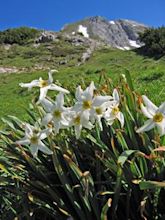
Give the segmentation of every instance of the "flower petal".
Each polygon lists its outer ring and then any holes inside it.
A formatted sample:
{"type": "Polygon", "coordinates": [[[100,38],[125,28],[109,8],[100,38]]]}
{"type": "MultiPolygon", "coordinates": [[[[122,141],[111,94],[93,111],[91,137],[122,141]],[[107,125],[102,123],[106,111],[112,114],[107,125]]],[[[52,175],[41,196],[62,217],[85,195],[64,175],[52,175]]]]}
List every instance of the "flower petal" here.
{"type": "Polygon", "coordinates": [[[46,146],[43,142],[40,141],[38,145],[38,149],[44,153],[50,155],[54,153],[47,147],[46,146]]]}
{"type": "Polygon", "coordinates": [[[64,104],[64,94],[63,93],[59,93],[56,97],[56,99],[57,107],[62,108],[64,104]]]}
{"type": "Polygon", "coordinates": [[[54,84],[51,84],[49,88],[50,90],[54,90],[60,92],[68,94],[71,93],[69,91],[61,87],[54,84]]]}
{"type": "Polygon", "coordinates": [[[113,119],[111,119],[107,120],[107,124],[111,126],[114,122],[115,118],[113,119]]]}
{"type": "Polygon", "coordinates": [[[165,114],[165,102],[163,102],[159,107],[157,111],[161,112],[161,113],[165,114]]]}
{"type": "Polygon", "coordinates": [[[114,100],[118,103],[120,100],[119,95],[117,89],[114,89],[113,92],[113,96],[114,100]]]}
{"type": "Polygon", "coordinates": [[[106,121],[111,121],[115,120],[116,117],[117,116],[112,113],[112,109],[109,109],[105,112],[104,117],[106,121]]]}
{"type": "Polygon", "coordinates": [[[16,140],[16,144],[25,145],[29,145],[30,144],[30,140],[26,137],[25,137],[21,139],[17,141],[16,140]]]}
{"type": "Polygon", "coordinates": [[[160,123],[156,123],[156,126],[160,135],[160,136],[165,135],[165,119],[162,119],[164,120],[160,123]]]}
{"type": "Polygon", "coordinates": [[[82,126],[81,124],[79,125],[75,125],[74,128],[75,126],[75,131],[76,139],[80,139],[79,138],[81,134],[82,126]]]}
{"type": "Polygon", "coordinates": [[[32,154],[34,158],[36,158],[38,154],[38,145],[34,144],[31,144],[29,148],[31,153],[32,154]]]}
{"type": "Polygon", "coordinates": [[[144,103],[148,109],[149,113],[150,111],[153,116],[158,109],[158,107],[149,100],[147,96],[143,95],[142,94],[142,98],[144,103]]]}
{"type": "Polygon", "coordinates": [[[112,100],[112,96],[96,96],[93,101],[93,106],[99,106],[105,103],[106,102],[108,102],[111,98],[112,100]]]}
{"type": "Polygon", "coordinates": [[[81,111],[82,107],[82,103],[80,102],[76,102],[78,103],[74,103],[76,104],[72,107],[72,111],[78,112],[81,111]]]}
{"type": "Polygon", "coordinates": [[[81,120],[80,118],[82,126],[90,130],[94,127],[93,126],[91,122],[90,123],[89,118],[90,114],[88,110],[84,111],[83,111],[81,115],[81,120]]]}
{"type": "Polygon", "coordinates": [[[96,116],[95,118],[97,123],[98,123],[99,126],[101,131],[103,130],[103,128],[101,118],[103,117],[99,116],[96,116]]]}
{"type": "Polygon", "coordinates": [[[54,69],[55,70],[50,70],[48,73],[49,79],[48,77],[48,82],[49,84],[53,83],[53,79],[52,75],[54,72],[58,72],[58,71],[54,69]]]}
{"type": "Polygon", "coordinates": [[[78,86],[76,89],[76,91],[75,96],[78,101],[82,101],[81,97],[83,92],[82,88],[80,87],[82,86],[78,86]]]}
{"type": "Polygon", "coordinates": [[[148,118],[153,118],[153,115],[148,111],[148,107],[147,109],[143,104],[140,105],[142,113],[148,118]]]}
{"type": "Polygon", "coordinates": [[[26,88],[29,88],[30,89],[37,86],[38,88],[39,84],[39,80],[34,80],[29,83],[19,83],[19,86],[26,88]]]}
{"type": "Polygon", "coordinates": [[[49,86],[44,87],[40,88],[40,91],[39,102],[45,98],[47,94],[48,89],[50,89],[49,86]]]}
{"type": "Polygon", "coordinates": [[[49,129],[45,129],[40,132],[39,139],[42,140],[48,137],[51,131],[51,129],[47,128],[49,129]]]}
{"type": "Polygon", "coordinates": [[[154,129],[155,124],[152,119],[150,119],[146,121],[143,126],[136,130],[137,133],[139,133],[151,130],[153,127],[154,129]]]}
{"type": "Polygon", "coordinates": [[[43,107],[47,112],[51,112],[52,106],[53,108],[53,103],[47,99],[45,98],[44,98],[40,100],[40,102],[43,107]]]}
{"type": "Polygon", "coordinates": [[[119,112],[116,116],[119,121],[120,121],[121,125],[122,129],[124,125],[124,116],[122,112],[119,112]]]}
{"type": "Polygon", "coordinates": [[[51,113],[47,113],[49,114],[46,114],[44,118],[42,119],[42,123],[43,125],[47,125],[48,123],[52,121],[53,117],[51,113]]]}
{"type": "Polygon", "coordinates": [[[54,130],[56,134],[58,134],[61,127],[61,125],[60,121],[58,121],[54,120],[54,130]]]}
{"type": "Polygon", "coordinates": [[[90,87],[87,87],[85,91],[83,93],[84,98],[87,100],[92,100],[93,96],[93,93],[96,88],[93,81],[92,81],[89,86],[90,87]]]}
{"type": "Polygon", "coordinates": [[[26,123],[25,126],[25,136],[29,137],[28,138],[33,135],[33,132],[34,126],[29,125],[31,124],[26,123]]]}

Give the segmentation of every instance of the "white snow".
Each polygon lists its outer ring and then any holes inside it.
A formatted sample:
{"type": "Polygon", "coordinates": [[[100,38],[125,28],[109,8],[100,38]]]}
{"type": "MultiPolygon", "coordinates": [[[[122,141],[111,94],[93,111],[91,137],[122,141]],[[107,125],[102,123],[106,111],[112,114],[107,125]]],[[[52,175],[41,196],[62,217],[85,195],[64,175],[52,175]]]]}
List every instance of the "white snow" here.
{"type": "Polygon", "coordinates": [[[119,46],[115,47],[121,50],[130,50],[132,47],[137,48],[141,47],[142,46],[136,43],[138,42],[131,40],[129,40],[130,47],[128,46],[121,47],[119,46]]]}
{"type": "Polygon", "coordinates": [[[110,24],[115,24],[115,22],[113,21],[109,21],[110,24]]]}
{"type": "Polygon", "coordinates": [[[124,49],[126,50],[130,50],[130,47],[125,46],[124,49]]]}
{"type": "Polygon", "coordinates": [[[72,35],[75,35],[75,32],[72,32],[72,35]]]}
{"type": "Polygon", "coordinates": [[[89,38],[89,35],[87,31],[87,27],[83,26],[84,25],[79,25],[78,29],[78,33],[81,33],[84,37],[89,38]]]}
{"type": "Polygon", "coordinates": [[[115,47],[121,50],[126,50],[122,47],[118,46],[115,47]]]}
{"type": "Polygon", "coordinates": [[[129,40],[130,46],[137,48],[141,47],[142,46],[136,43],[138,42],[131,40],[129,40]]]}
{"type": "Polygon", "coordinates": [[[121,50],[130,50],[131,48],[127,46],[122,47],[118,46],[115,47],[121,50]]]}

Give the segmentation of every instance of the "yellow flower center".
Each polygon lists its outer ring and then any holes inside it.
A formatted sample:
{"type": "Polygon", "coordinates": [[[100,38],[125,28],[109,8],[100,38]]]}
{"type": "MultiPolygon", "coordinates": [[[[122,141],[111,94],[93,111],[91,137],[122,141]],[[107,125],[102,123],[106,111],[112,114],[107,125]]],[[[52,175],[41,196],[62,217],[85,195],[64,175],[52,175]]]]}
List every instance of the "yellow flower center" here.
{"type": "Polygon", "coordinates": [[[55,110],[53,114],[54,117],[57,118],[61,118],[61,112],[59,110],[55,110]]]}
{"type": "Polygon", "coordinates": [[[46,80],[40,80],[39,87],[43,88],[44,87],[48,86],[48,81],[46,80]]]}
{"type": "Polygon", "coordinates": [[[38,142],[38,137],[37,136],[33,136],[30,138],[30,142],[33,144],[37,144],[38,142]]]}
{"type": "Polygon", "coordinates": [[[90,109],[91,107],[91,103],[92,105],[91,101],[87,100],[86,99],[83,103],[83,108],[86,109],[90,109]]]}
{"type": "Polygon", "coordinates": [[[80,123],[80,116],[78,114],[78,116],[74,118],[74,123],[77,125],[81,124],[80,123]]]}
{"type": "Polygon", "coordinates": [[[158,123],[161,122],[162,122],[163,118],[163,114],[161,113],[156,113],[153,118],[153,121],[158,123]]]}
{"type": "Polygon", "coordinates": [[[96,108],[95,110],[98,115],[101,115],[102,113],[102,109],[100,108],[96,108]]]}
{"type": "Polygon", "coordinates": [[[117,115],[119,111],[120,111],[118,107],[114,107],[112,110],[112,114],[117,115]]]}

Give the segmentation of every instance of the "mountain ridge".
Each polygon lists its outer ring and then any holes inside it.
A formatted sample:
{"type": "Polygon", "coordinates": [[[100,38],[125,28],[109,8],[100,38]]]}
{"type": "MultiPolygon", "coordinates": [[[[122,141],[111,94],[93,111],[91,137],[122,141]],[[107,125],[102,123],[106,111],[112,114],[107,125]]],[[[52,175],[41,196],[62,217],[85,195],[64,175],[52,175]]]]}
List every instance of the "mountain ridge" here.
{"type": "Polygon", "coordinates": [[[145,25],[132,20],[124,19],[120,19],[112,21],[100,16],[96,16],[92,17],[89,17],[71,24],[68,24],[63,27],[61,31],[62,33],[66,33],[70,35],[74,35],[80,33],[86,37],[100,40],[115,48],[121,49],[123,50],[127,50],[140,47],[143,45],[138,39],[140,33],[144,32],[144,31],[149,27],[145,25]],[[84,29],[84,34],[82,30],[82,29],[84,29]]]}
{"type": "MultiPolygon", "coordinates": [[[[92,57],[94,52],[102,48],[107,48],[111,50],[115,49],[126,50],[136,49],[142,45],[138,40],[138,32],[144,31],[147,27],[144,25],[134,21],[125,19],[126,20],[121,19],[113,21],[110,21],[104,18],[99,16],[94,16],[65,26],[62,30],[58,32],[51,31],[39,30],[36,37],[26,40],[22,45],[22,38],[20,44],[14,42],[11,44],[0,44],[0,73],[20,72],[38,70],[50,68],[57,68],[60,66],[79,66],[83,64],[87,61],[92,57]]],[[[22,31],[29,31],[25,29],[17,28],[20,29],[15,32],[11,31],[9,38],[14,36],[19,40],[18,36],[22,36],[22,31]]]]}

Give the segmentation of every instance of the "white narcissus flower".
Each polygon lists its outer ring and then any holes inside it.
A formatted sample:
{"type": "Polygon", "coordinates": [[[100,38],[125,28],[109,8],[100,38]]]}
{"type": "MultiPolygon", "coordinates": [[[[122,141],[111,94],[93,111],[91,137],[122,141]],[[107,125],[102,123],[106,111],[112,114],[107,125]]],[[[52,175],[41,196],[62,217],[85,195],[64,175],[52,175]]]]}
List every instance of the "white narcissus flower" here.
{"type": "Polygon", "coordinates": [[[75,134],[77,139],[79,139],[81,132],[81,131],[83,127],[89,129],[90,131],[93,127],[92,123],[89,120],[89,111],[84,111],[82,112],[72,112],[72,117],[70,121],[70,126],[74,126],[75,130],[75,134]]]}
{"type": "Polygon", "coordinates": [[[151,130],[152,129],[156,126],[160,135],[161,136],[165,134],[165,102],[163,103],[158,107],[150,101],[147,97],[148,96],[143,95],[142,98],[145,105],[144,107],[143,103],[139,104],[141,105],[141,109],[143,113],[148,119],[143,126],[136,130],[138,131],[135,132],[139,133],[151,130]]]}
{"type": "Polygon", "coordinates": [[[99,107],[110,100],[114,99],[110,96],[106,96],[96,95],[94,94],[96,89],[94,82],[91,82],[89,86],[83,91],[80,85],[76,90],[76,96],[75,94],[77,101],[73,109],[78,112],[81,111],[85,111],[87,110],[91,112],[93,114],[97,108],[99,113],[99,107]]]}
{"type": "Polygon", "coordinates": [[[102,130],[102,125],[101,118],[103,118],[106,111],[108,107],[114,103],[113,101],[108,101],[112,98],[109,96],[96,96],[93,100],[93,101],[90,112],[90,119],[92,123],[97,122],[101,130],[102,130]]]}
{"type": "Polygon", "coordinates": [[[60,129],[63,128],[65,128],[69,126],[68,115],[68,108],[64,107],[64,97],[63,93],[59,93],[56,97],[56,101],[53,103],[52,103],[46,99],[41,100],[41,103],[47,112],[47,113],[43,119],[42,121],[43,125],[48,125],[49,123],[53,123],[54,127],[54,130],[56,134],[58,134],[60,129]]]}
{"type": "Polygon", "coordinates": [[[113,99],[112,96],[107,96],[95,95],[95,92],[96,88],[94,84],[94,82],[91,82],[89,86],[83,91],[80,85],[76,90],[76,95],[77,102],[76,102],[74,107],[73,108],[74,111],[78,113],[81,112],[85,111],[89,116],[88,121],[89,119],[92,123],[93,124],[96,120],[102,130],[102,126],[101,119],[103,116],[107,107],[106,106],[109,101],[113,99]]]}
{"type": "Polygon", "coordinates": [[[79,86],[77,87],[75,96],[77,100],[77,102],[76,102],[74,107],[73,108],[74,110],[78,112],[81,111],[89,110],[91,109],[94,93],[95,88],[94,83],[95,82],[91,82],[89,86],[83,91],[81,87],[82,86],[79,86]]]}
{"type": "Polygon", "coordinates": [[[69,91],[61,87],[54,84],[53,82],[53,78],[52,76],[53,72],[59,72],[56,70],[50,70],[48,74],[49,76],[48,80],[44,80],[41,78],[40,78],[37,80],[33,80],[32,82],[28,83],[20,83],[19,85],[22,87],[29,88],[27,89],[32,89],[34,87],[38,87],[40,88],[40,92],[39,101],[41,101],[44,97],[45,99],[48,90],[53,90],[65,93],[67,93],[68,95],[69,91]]]}
{"type": "Polygon", "coordinates": [[[17,141],[16,140],[16,144],[25,145],[30,145],[29,150],[30,148],[31,154],[34,156],[32,157],[37,157],[38,153],[38,149],[39,150],[46,154],[51,155],[53,152],[41,141],[46,138],[47,138],[50,132],[51,132],[50,129],[45,129],[41,131],[37,130],[39,129],[35,127],[30,125],[31,124],[25,124],[25,137],[17,141]]]}
{"type": "Polygon", "coordinates": [[[110,103],[110,105],[104,115],[104,117],[109,125],[112,125],[115,119],[118,119],[120,122],[122,128],[124,125],[124,116],[122,112],[121,112],[119,108],[120,100],[119,95],[117,89],[114,89],[113,94],[113,101],[114,102],[110,103]]]}

